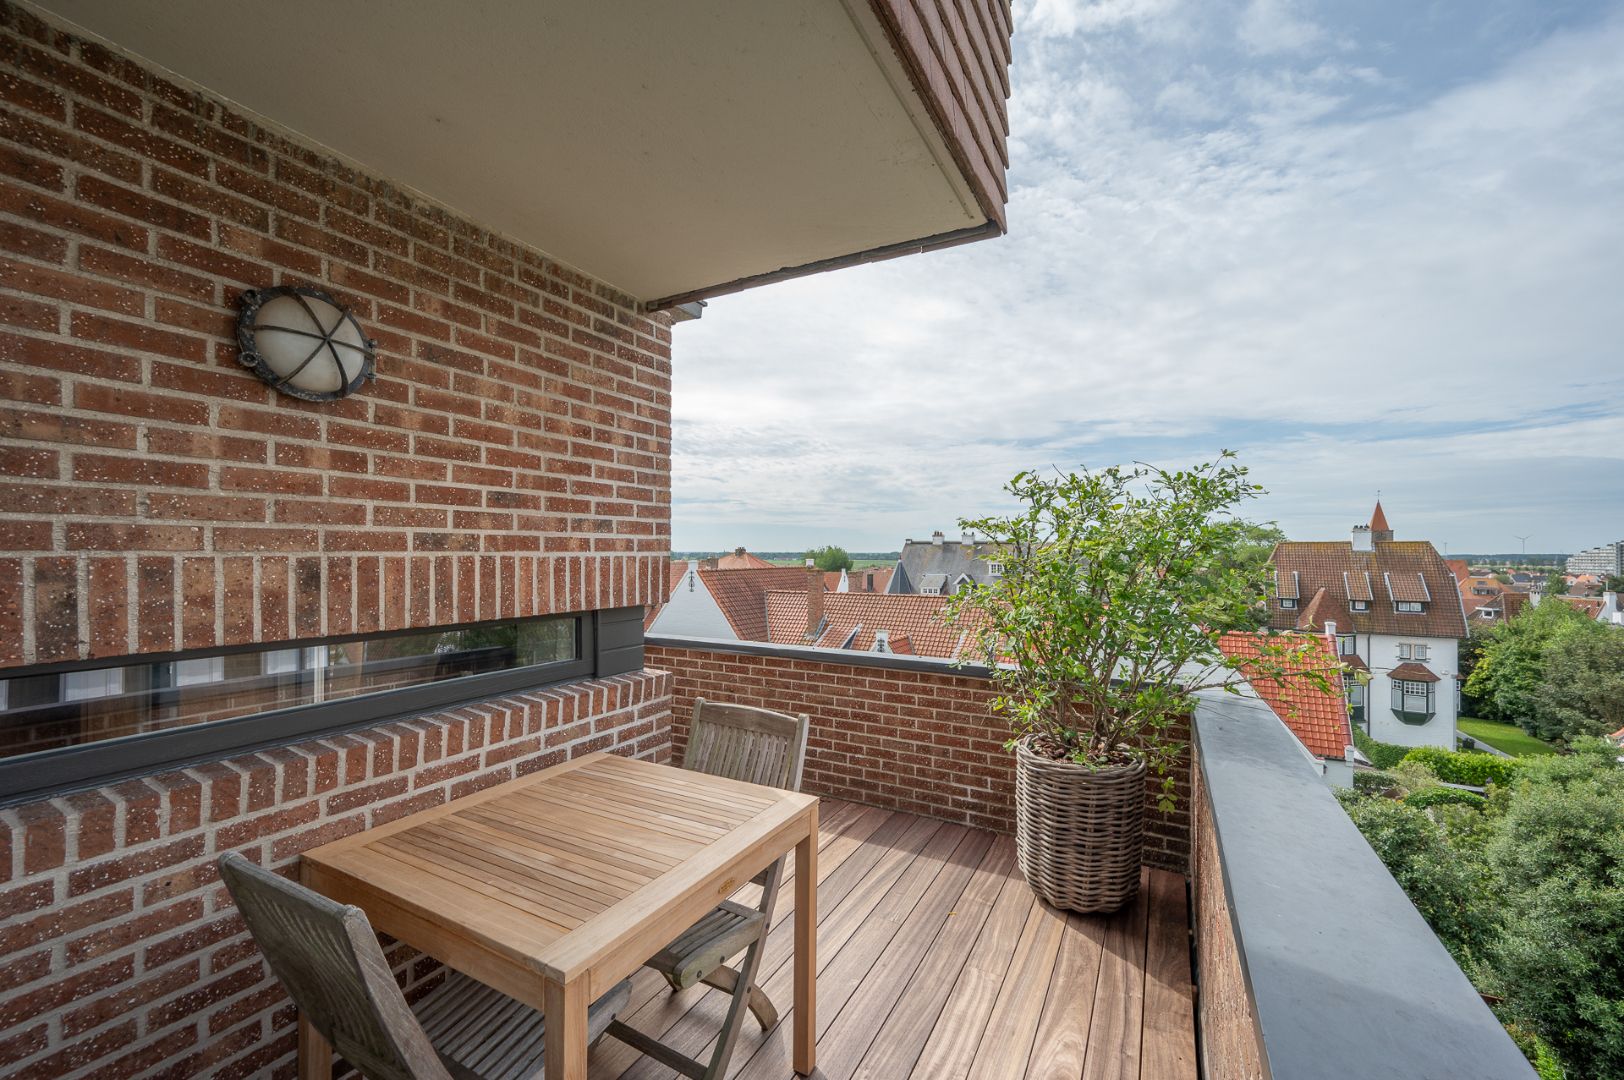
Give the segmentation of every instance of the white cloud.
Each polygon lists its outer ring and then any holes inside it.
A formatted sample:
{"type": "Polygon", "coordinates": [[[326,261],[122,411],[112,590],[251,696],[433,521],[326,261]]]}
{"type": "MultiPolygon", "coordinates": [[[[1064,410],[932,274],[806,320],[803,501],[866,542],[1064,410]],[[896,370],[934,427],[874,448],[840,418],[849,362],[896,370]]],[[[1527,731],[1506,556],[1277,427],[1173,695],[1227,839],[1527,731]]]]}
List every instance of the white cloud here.
{"type": "Polygon", "coordinates": [[[1352,522],[1378,486],[1409,504],[1409,536],[1450,523],[1455,550],[1492,542],[1513,515],[1534,516],[1554,547],[1578,547],[1624,529],[1624,468],[1616,469],[1624,400],[1624,303],[1624,18],[1552,37],[1471,83],[1396,105],[1377,91],[1388,79],[1370,66],[1309,56],[1270,67],[1191,58],[1183,46],[1106,48],[1089,19],[1144,26],[1154,5],[1120,3],[1065,10],[1041,2],[1024,11],[1017,33],[1009,237],[981,244],[794,281],[715,301],[701,321],[676,329],[675,547],[835,541],[880,548],[999,504],[999,484],[1020,467],[1161,457],[1184,462],[1227,445],[1240,449],[1275,496],[1262,508],[1299,535],[1352,522]],[[1449,508],[1482,505],[1479,518],[1455,521],[1449,508]]]}
{"type": "Polygon", "coordinates": [[[1317,23],[1301,14],[1296,0],[1250,0],[1241,15],[1236,33],[1243,46],[1253,54],[1300,53],[1320,43],[1328,36],[1317,23]]]}

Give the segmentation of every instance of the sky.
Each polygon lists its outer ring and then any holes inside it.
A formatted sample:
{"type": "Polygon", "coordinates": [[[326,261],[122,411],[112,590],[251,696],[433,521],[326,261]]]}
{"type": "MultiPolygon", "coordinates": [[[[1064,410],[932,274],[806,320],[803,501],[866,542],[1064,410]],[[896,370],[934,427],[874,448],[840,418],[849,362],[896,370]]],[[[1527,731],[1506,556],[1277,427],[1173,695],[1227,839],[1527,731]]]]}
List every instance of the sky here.
{"type": "Polygon", "coordinates": [[[881,551],[1011,506],[1001,488],[1020,469],[1195,464],[1231,448],[1269,493],[1242,511],[1299,539],[1342,539],[1380,497],[1398,537],[1428,539],[1455,552],[1517,552],[1569,552],[1624,537],[1624,2],[1355,0],[1340,5],[1297,0],[1016,0],[1007,236],[962,247],[789,281],[713,300],[700,320],[675,328],[673,549],[798,550],[824,543],[881,551]]]}

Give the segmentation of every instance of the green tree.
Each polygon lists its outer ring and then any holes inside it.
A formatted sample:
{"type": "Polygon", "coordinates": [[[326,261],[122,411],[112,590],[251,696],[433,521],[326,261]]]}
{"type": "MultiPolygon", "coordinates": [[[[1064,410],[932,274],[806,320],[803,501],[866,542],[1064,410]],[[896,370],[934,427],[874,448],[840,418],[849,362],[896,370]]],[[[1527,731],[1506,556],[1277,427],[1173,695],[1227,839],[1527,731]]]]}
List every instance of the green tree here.
{"type": "Polygon", "coordinates": [[[1624,630],[1587,618],[1564,625],[1549,641],[1544,652],[1540,682],[1533,696],[1538,726],[1551,734],[1542,737],[1559,737],[1569,741],[1582,736],[1602,736],[1624,727],[1624,630]]]}
{"type": "Polygon", "coordinates": [[[1502,906],[1503,928],[1491,953],[1492,983],[1515,1020],[1537,1032],[1553,1047],[1571,1076],[1624,1079],[1624,771],[1615,760],[1618,750],[1602,740],[1580,740],[1574,744],[1575,754],[1535,759],[1522,771],[1487,849],[1495,894],[1502,906]]]}
{"type": "MultiPolygon", "coordinates": [[[[1003,574],[989,584],[954,595],[948,616],[971,634],[979,648],[965,650],[965,660],[998,656],[1009,661],[994,668],[995,710],[1007,716],[1017,739],[1028,738],[1033,751],[1095,767],[1140,760],[1164,778],[1163,809],[1171,808],[1174,780],[1169,771],[1183,748],[1168,730],[1188,710],[1190,691],[1240,683],[1240,661],[1224,656],[1217,644],[1223,628],[1240,625],[1265,591],[1266,567],[1226,565],[1248,525],[1233,516],[1233,507],[1261,492],[1227,450],[1217,461],[1178,471],[1141,466],[1047,476],[1022,471],[1006,487],[1025,507],[1013,516],[960,521],[1002,549],[1003,574]]],[[[1328,684],[1328,674],[1282,663],[1292,650],[1276,641],[1261,666],[1328,684]]]]}
{"type": "Polygon", "coordinates": [[[850,569],[853,565],[853,561],[846,549],[833,545],[826,545],[809,550],[805,557],[812,560],[817,569],[827,572],[833,572],[850,569]]]}
{"type": "Polygon", "coordinates": [[[1604,584],[1604,591],[1619,592],[1624,592],[1624,575],[1613,575],[1607,577],[1604,584]]]}
{"type": "MultiPolygon", "coordinates": [[[[1287,538],[1285,534],[1274,522],[1255,522],[1236,519],[1230,545],[1216,554],[1215,566],[1219,576],[1237,574],[1245,580],[1269,581],[1271,558],[1276,545],[1287,538]]],[[[1248,610],[1243,618],[1224,629],[1258,630],[1267,626],[1269,617],[1267,598],[1263,594],[1248,610]]]]}
{"type": "Polygon", "coordinates": [[[1491,628],[1464,688],[1464,693],[1493,718],[1517,724],[1537,737],[1550,738],[1559,734],[1544,731],[1537,717],[1538,704],[1536,696],[1543,678],[1545,651],[1551,640],[1564,626],[1588,620],[1583,613],[1564,602],[1548,601],[1525,609],[1517,617],[1491,628]]]}
{"type": "Polygon", "coordinates": [[[1548,574],[1544,590],[1547,595],[1561,595],[1568,593],[1568,585],[1565,575],[1561,570],[1554,569],[1548,574]]]}

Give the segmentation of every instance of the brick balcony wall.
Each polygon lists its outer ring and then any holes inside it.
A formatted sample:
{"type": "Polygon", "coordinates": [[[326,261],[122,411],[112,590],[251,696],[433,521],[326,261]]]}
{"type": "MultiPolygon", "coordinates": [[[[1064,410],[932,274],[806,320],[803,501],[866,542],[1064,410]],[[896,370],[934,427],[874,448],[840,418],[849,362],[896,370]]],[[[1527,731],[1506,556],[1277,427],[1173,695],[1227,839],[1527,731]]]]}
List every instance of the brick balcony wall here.
{"type": "MultiPolygon", "coordinates": [[[[228,849],[293,874],[300,851],[598,749],[662,761],[670,759],[670,678],[647,671],[511,696],[0,811],[0,1074],[14,1080],[66,1077],[289,1077],[295,1072],[296,1013],[261,958],[218,878],[213,861],[228,849]]],[[[401,943],[390,943],[386,951],[409,995],[428,990],[440,979],[439,966],[401,943]]]]}
{"type": "Polygon", "coordinates": [[[0,1],[0,549],[0,667],[643,604],[655,597],[669,547],[670,319],[561,264],[266,126],[227,104],[0,1]],[[244,289],[297,284],[331,291],[377,341],[377,380],[341,402],[307,403],[276,392],[238,363],[234,323],[244,289]]]}
{"type": "MultiPolygon", "coordinates": [[[[989,680],[943,666],[940,670],[905,670],[855,665],[835,657],[827,660],[755,655],[716,648],[652,644],[646,650],[646,663],[669,672],[673,679],[673,744],[680,759],[696,697],[808,714],[812,722],[804,785],[808,792],[1006,832],[1014,828],[1014,756],[1002,748],[1008,731],[989,708],[993,693],[989,680]]],[[[1156,809],[1161,780],[1148,779],[1144,863],[1187,875],[1190,851],[1190,760],[1187,754],[1177,769],[1177,808],[1169,815],[1156,809]]],[[[1189,745],[1187,721],[1173,728],[1173,738],[1189,745]]]]}

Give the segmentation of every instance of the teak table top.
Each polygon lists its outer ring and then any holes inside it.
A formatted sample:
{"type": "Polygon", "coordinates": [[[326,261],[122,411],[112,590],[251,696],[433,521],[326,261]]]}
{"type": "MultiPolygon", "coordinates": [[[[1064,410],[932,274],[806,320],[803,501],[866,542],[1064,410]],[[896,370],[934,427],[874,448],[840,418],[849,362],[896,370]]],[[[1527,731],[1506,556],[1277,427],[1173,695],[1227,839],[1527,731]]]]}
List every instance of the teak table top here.
{"type": "Polygon", "coordinates": [[[712,907],[815,829],[817,798],[597,752],[305,852],[302,879],[326,896],[363,907],[374,926],[537,1008],[544,1008],[543,982],[573,983],[585,976],[588,1001],[603,993],[712,907]]]}

